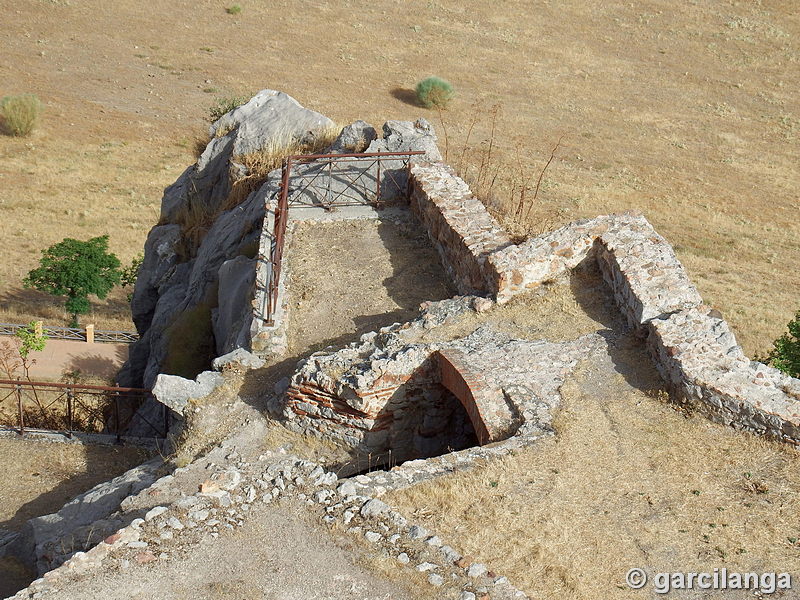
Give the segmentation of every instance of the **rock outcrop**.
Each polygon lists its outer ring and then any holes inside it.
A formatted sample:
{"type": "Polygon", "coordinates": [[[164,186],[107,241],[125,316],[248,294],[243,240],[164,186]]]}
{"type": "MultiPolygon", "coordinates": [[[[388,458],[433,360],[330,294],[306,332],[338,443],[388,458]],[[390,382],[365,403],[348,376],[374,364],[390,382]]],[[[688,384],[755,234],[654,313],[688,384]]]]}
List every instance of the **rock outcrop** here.
{"type": "MultiPolygon", "coordinates": [[[[297,101],[282,92],[263,90],[243,105],[222,116],[210,128],[211,140],[198,160],[164,191],[159,223],[151,230],[145,245],[145,255],[132,300],[133,319],[141,338],[130,350],[129,358],[118,378],[121,385],[152,388],[160,372],[191,378],[209,367],[212,359],[242,347],[249,350],[253,328],[253,305],[260,240],[266,213],[274,208],[281,183],[281,170],[271,171],[259,188],[237,202],[234,187],[249,176],[246,157],[263,150],[274,153],[276,149],[295,143],[312,145],[322,135],[329,135],[334,122],[324,116],[301,106],[297,101]]],[[[328,150],[336,153],[423,150],[431,160],[440,160],[432,127],[423,118],[416,122],[390,121],[384,125],[382,139],[372,126],[360,120],[344,128],[328,150]]],[[[404,181],[397,181],[397,188],[404,188],[404,181]]],[[[387,163],[385,173],[389,173],[393,166],[387,163]]]]}
{"type": "Polygon", "coordinates": [[[133,319],[142,338],[131,349],[129,359],[120,375],[120,384],[151,388],[158,374],[165,371],[192,377],[209,364],[212,358],[246,344],[250,325],[249,304],[251,299],[255,267],[255,255],[265,210],[265,197],[278,189],[273,177],[259,190],[249,195],[238,205],[228,206],[233,184],[249,174],[239,159],[243,156],[292,141],[303,142],[334,125],[326,116],[304,108],[295,100],[282,92],[263,90],[246,103],[223,116],[210,127],[211,140],[195,165],[188,168],[165,192],[162,202],[160,221],[151,231],[145,246],[145,257],[136,285],[132,303],[133,319]]]}

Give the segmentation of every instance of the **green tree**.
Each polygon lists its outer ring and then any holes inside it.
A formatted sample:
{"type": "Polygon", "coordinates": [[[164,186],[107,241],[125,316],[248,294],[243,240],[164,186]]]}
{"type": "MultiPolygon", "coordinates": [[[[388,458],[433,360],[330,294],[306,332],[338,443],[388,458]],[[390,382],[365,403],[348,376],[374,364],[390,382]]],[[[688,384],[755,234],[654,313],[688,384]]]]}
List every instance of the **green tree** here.
{"type": "Polygon", "coordinates": [[[793,320],[788,323],[788,332],[783,335],[774,342],[772,350],[769,353],[761,362],[767,363],[793,377],[800,378],[800,311],[798,311],[793,320]]]}
{"type": "Polygon", "coordinates": [[[0,345],[0,369],[8,379],[17,379],[21,373],[25,378],[30,379],[29,374],[30,368],[37,362],[29,357],[31,352],[41,352],[45,347],[48,337],[40,331],[41,324],[32,320],[28,325],[18,330],[11,345],[0,345]]]}
{"type": "MultiPolygon", "coordinates": [[[[120,270],[121,278],[120,283],[122,287],[129,288],[133,288],[135,284],[145,256],[141,253],[132,259],[131,265],[120,270]]],[[[133,294],[130,291],[127,295],[128,302],[131,302],[133,294]]]]}
{"type": "Polygon", "coordinates": [[[77,326],[79,315],[88,313],[90,308],[89,295],[94,295],[103,300],[112,288],[121,281],[120,260],[113,254],[108,252],[108,235],[83,241],[66,238],[43,251],[39,267],[29,272],[24,281],[25,287],[33,288],[57,296],[66,296],[65,307],[72,317],[72,326],[77,326]]]}

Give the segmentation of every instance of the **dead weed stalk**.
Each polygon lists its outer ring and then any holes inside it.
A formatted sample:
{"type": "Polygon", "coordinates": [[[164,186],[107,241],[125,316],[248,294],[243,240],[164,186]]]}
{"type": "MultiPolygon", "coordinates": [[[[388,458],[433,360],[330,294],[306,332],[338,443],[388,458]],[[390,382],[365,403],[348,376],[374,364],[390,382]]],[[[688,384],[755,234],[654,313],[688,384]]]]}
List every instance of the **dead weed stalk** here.
{"type": "MultiPolygon", "coordinates": [[[[523,160],[524,151],[518,145],[515,149],[513,162],[509,161],[497,152],[496,136],[502,108],[500,104],[495,104],[486,112],[480,103],[476,103],[459,156],[454,162],[458,175],[469,183],[475,193],[504,224],[514,239],[524,239],[532,234],[537,235],[551,229],[551,219],[541,218],[534,225],[531,221],[545,174],[555,158],[565,136],[560,136],[544,166],[539,170],[532,169],[530,163],[523,160]],[[490,119],[488,137],[475,146],[471,145],[473,133],[483,113],[490,119]]],[[[445,138],[445,161],[447,157],[448,141],[445,124],[440,112],[445,138]]]]}

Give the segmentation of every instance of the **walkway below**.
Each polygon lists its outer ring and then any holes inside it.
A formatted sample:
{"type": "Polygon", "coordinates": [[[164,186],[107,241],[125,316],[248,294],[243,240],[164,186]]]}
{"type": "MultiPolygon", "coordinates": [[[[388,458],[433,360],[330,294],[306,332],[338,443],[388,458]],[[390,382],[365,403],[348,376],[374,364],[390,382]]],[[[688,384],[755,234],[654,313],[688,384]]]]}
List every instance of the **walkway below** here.
{"type": "MultiPolygon", "coordinates": [[[[31,357],[37,361],[30,370],[30,379],[39,380],[58,381],[65,372],[79,370],[82,375],[102,379],[111,383],[128,356],[129,344],[97,343],[88,343],[79,341],[48,339],[44,351],[31,353],[31,357]]],[[[0,351],[11,346],[15,339],[11,336],[0,336],[0,351]]],[[[6,373],[0,373],[0,378],[5,378],[6,373]]]]}
{"type": "Polygon", "coordinates": [[[102,573],[87,579],[78,579],[60,589],[58,595],[60,600],[210,600],[412,600],[417,597],[400,584],[392,582],[358,564],[358,549],[343,546],[347,539],[339,541],[327,531],[304,517],[304,507],[287,504],[256,506],[249,512],[245,526],[231,532],[221,534],[218,539],[203,538],[204,542],[186,550],[189,554],[182,558],[173,558],[148,565],[131,564],[127,569],[102,573]]]}

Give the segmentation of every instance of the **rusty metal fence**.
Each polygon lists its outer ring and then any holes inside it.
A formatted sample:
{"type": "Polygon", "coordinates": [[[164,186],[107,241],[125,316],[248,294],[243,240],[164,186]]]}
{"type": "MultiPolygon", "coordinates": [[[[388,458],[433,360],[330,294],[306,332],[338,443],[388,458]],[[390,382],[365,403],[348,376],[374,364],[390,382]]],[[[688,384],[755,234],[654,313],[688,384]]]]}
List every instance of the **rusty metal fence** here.
{"type": "Polygon", "coordinates": [[[424,150],[423,151],[387,152],[339,154],[295,155],[285,158],[282,168],[282,178],[278,202],[274,212],[273,233],[270,257],[260,257],[270,263],[262,309],[264,324],[272,327],[277,307],[285,238],[290,207],[316,207],[331,211],[338,207],[363,205],[381,207],[386,201],[400,195],[407,196],[411,157],[425,154],[424,150]]]}
{"type": "MultiPolygon", "coordinates": [[[[72,328],[42,325],[42,331],[48,338],[57,339],[81,341],[87,341],[88,337],[86,330],[81,328],[72,328]]],[[[139,333],[126,331],[100,330],[94,330],[94,342],[117,343],[133,343],[139,340],[139,333]]],[[[29,325],[10,323],[0,323],[0,335],[15,335],[20,329],[27,328],[29,325]]]]}
{"type": "Polygon", "coordinates": [[[151,395],[147,389],[112,387],[18,380],[0,380],[0,426],[12,428],[20,434],[30,431],[50,431],[63,433],[70,437],[76,432],[113,434],[119,442],[135,415],[138,426],[145,425],[152,435],[142,437],[165,438],[169,427],[168,409],[161,405],[159,422],[151,422],[137,410],[151,395]]]}

